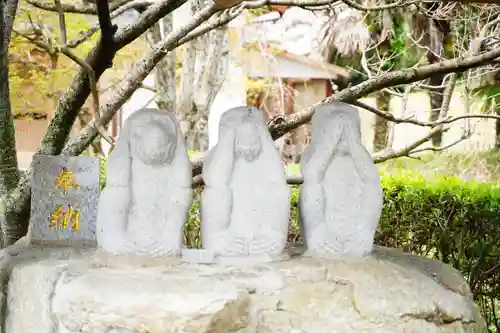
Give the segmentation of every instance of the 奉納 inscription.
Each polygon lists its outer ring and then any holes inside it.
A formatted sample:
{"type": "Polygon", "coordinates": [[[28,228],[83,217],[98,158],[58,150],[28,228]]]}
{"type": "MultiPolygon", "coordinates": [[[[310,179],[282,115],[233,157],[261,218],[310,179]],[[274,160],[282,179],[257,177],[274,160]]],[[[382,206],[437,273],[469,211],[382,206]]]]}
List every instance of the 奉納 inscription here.
{"type": "Polygon", "coordinates": [[[32,199],[30,223],[30,238],[32,242],[74,242],[95,243],[95,227],[99,194],[99,159],[94,157],[45,156],[41,155],[34,157],[32,183],[32,199]]]}
{"type": "Polygon", "coordinates": [[[66,210],[62,205],[58,205],[56,209],[50,214],[50,229],[66,229],[71,221],[71,231],[78,231],[79,227],[79,219],[80,213],[71,205],[67,205],[66,210]]]}
{"type": "Polygon", "coordinates": [[[55,186],[63,191],[65,195],[68,193],[68,188],[72,187],[76,189],[80,189],[80,185],[77,184],[75,177],[72,170],[70,170],[65,167],[63,167],[55,183],[55,186]]]}

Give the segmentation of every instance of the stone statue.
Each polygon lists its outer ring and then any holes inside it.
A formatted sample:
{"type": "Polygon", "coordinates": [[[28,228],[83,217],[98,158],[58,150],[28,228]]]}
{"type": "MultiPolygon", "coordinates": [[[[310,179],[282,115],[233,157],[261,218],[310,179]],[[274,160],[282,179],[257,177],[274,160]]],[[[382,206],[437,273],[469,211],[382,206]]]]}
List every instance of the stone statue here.
{"type": "Polygon", "coordinates": [[[201,217],[201,235],[203,248],[214,251],[215,255],[221,257],[251,256],[272,257],[281,255],[286,245],[290,207],[290,195],[286,180],[285,171],[267,128],[263,112],[257,108],[247,107],[237,107],[229,110],[223,114],[220,121],[219,141],[206,155],[202,174],[205,184],[205,188],[202,198],[200,211],[201,217]]]}
{"type": "Polygon", "coordinates": [[[154,109],[144,109],[134,113],[127,119],[114,148],[107,161],[107,184],[100,197],[97,222],[97,239],[99,247],[112,254],[128,254],[158,256],[178,256],[183,245],[183,229],[192,198],[192,171],[183,137],[173,113],[154,109]]]}
{"type": "Polygon", "coordinates": [[[379,174],[369,154],[361,142],[360,119],[356,108],[341,102],[332,102],[316,108],[312,121],[312,142],[303,153],[300,165],[304,181],[301,186],[299,204],[302,233],[309,254],[357,257],[365,256],[371,252],[375,233],[381,213],[383,198],[379,174]]]}

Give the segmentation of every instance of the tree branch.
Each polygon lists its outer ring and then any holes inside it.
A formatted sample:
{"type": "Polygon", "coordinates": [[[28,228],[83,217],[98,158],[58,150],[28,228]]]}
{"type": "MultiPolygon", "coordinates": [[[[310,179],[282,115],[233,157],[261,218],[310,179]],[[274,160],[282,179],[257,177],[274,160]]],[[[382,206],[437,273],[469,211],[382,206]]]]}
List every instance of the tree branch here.
{"type": "MultiPolygon", "coordinates": [[[[135,9],[140,11],[144,11],[148,7],[154,3],[151,1],[138,0],[134,0],[124,5],[119,7],[110,13],[110,19],[114,19],[128,10],[135,9]]],[[[92,37],[100,28],[99,22],[98,22],[85,32],[80,33],[81,37],[75,40],[66,42],[69,48],[74,48],[78,46],[86,41],[92,37]]]]}
{"type": "Polygon", "coordinates": [[[452,117],[453,116],[444,117],[435,121],[422,121],[411,118],[413,117],[400,118],[396,117],[390,113],[385,111],[380,110],[376,108],[365,103],[358,101],[349,103],[355,106],[362,108],[383,118],[387,120],[397,124],[404,123],[413,124],[418,126],[427,127],[435,127],[439,125],[445,124],[449,124],[463,119],[471,119],[475,118],[484,119],[493,119],[500,120],[500,115],[476,114],[456,116],[452,117]]]}
{"type": "Polygon", "coordinates": [[[14,22],[17,11],[18,5],[18,0],[6,0],[4,5],[3,18],[4,22],[3,23],[4,33],[3,38],[5,51],[6,49],[7,51],[10,44],[11,35],[14,22]]]}
{"type": "MultiPolygon", "coordinates": [[[[470,135],[467,137],[464,136],[445,146],[439,147],[429,147],[418,149],[417,148],[430,140],[432,136],[439,132],[445,132],[450,129],[441,130],[437,128],[430,131],[427,135],[404,147],[396,150],[389,148],[383,151],[372,154],[372,159],[375,164],[381,163],[391,159],[407,156],[429,150],[436,151],[440,151],[445,150],[467,139],[470,135]]],[[[303,183],[303,177],[300,175],[289,175],[287,178],[287,185],[299,185],[303,183]]],[[[194,176],[192,182],[192,187],[195,188],[204,185],[203,178],[201,173],[194,176]]],[[[201,171],[201,164],[200,166],[200,173],[201,171]]]]}
{"type": "Polygon", "coordinates": [[[435,64],[386,73],[374,78],[368,80],[358,85],[343,90],[297,113],[276,119],[271,119],[268,123],[273,139],[277,139],[289,131],[294,129],[310,121],[316,107],[322,104],[336,100],[353,103],[358,99],[376,91],[392,86],[400,85],[422,80],[434,74],[442,73],[444,74],[481,66],[500,56],[500,47],[476,56],[464,58],[462,57],[450,60],[446,60],[435,64]]]}
{"type": "MultiPolygon", "coordinates": [[[[42,29],[31,22],[33,30],[39,35],[43,35],[47,41],[47,43],[42,42],[21,33],[15,32],[22,36],[34,44],[43,49],[52,55],[59,53],[63,54],[79,65],[88,75],[93,101],[93,110],[95,121],[94,123],[99,134],[109,143],[113,145],[114,141],[107,133],[103,126],[99,123],[99,95],[97,87],[97,83],[95,73],[92,67],[85,61],[81,59],[67,47],[67,32],[64,12],[63,12],[60,0],[54,0],[54,4],[57,10],[61,43],[54,46],[56,43],[51,36],[47,36],[42,29]]],[[[99,19],[106,28],[102,31],[106,33],[101,35],[101,44],[105,45],[111,49],[114,42],[113,37],[117,27],[112,25],[109,15],[109,8],[106,0],[99,0],[98,8],[99,10],[99,19]]],[[[107,63],[108,68],[112,66],[111,61],[107,63]]]]}
{"type": "Polygon", "coordinates": [[[19,222],[19,218],[26,217],[16,213],[8,211],[4,208],[9,202],[8,195],[16,186],[19,180],[17,154],[15,140],[15,129],[10,100],[8,51],[9,42],[12,26],[17,6],[17,1],[8,1],[0,7],[0,42],[0,132],[0,177],[2,180],[0,183],[0,225],[2,236],[0,240],[2,247],[13,243],[27,231],[26,225],[19,222]],[[9,223],[12,219],[17,223],[9,223]]]}
{"type": "MultiPolygon", "coordinates": [[[[270,131],[275,139],[287,132],[309,121],[313,113],[313,108],[319,105],[336,99],[349,102],[357,99],[372,92],[386,87],[408,83],[424,79],[437,71],[445,73],[461,70],[467,68],[480,66],[484,63],[500,56],[500,49],[496,49],[478,56],[465,59],[459,58],[435,64],[414,69],[410,69],[389,73],[367,81],[354,87],[346,89],[298,113],[283,118],[282,123],[272,119],[269,124],[270,131]]],[[[116,95],[110,97],[107,103],[107,110],[102,110],[102,117],[104,122],[109,121],[123,102],[127,100],[140,84],[135,82],[141,82],[161,57],[157,51],[149,55],[139,63],[145,65],[136,67],[122,82],[117,91],[116,95]]],[[[207,23],[198,27],[187,36],[174,45],[170,44],[171,35],[161,46],[167,51],[189,40],[192,35],[202,33],[215,27],[226,23],[233,17],[236,9],[246,8],[257,3],[244,3],[240,6],[224,12],[219,21],[211,24],[207,23]]],[[[77,154],[84,150],[93,139],[97,133],[89,126],[84,131],[82,135],[66,145],[63,153],[72,155],[77,154]]],[[[201,170],[202,158],[199,158],[193,166],[193,175],[196,176],[201,170]]],[[[442,124],[453,122],[464,117],[441,119],[442,124]]],[[[487,115],[478,115],[477,118],[492,118],[487,115]]],[[[434,128],[438,123],[425,125],[434,128]]]]}
{"type": "MultiPolygon", "coordinates": [[[[237,16],[242,10],[228,10],[216,20],[205,22],[216,12],[215,5],[211,4],[200,11],[194,14],[190,21],[183,27],[177,31],[172,32],[165,40],[151,47],[151,51],[145,58],[138,62],[138,65],[126,75],[115,88],[106,102],[106,108],[101,111],[103,123],[109,122],[113,117],[118,109],[130,98],[135,90],[141,86],[143,81],[165,55],[169,51],[199,36],[216,27],[224,24],[232,18],[237,16]]],[[[77,155],[84,151],[94,139],[97,134],[91,123],[82,132],[82,134],[67,144],[63,151],[64,154],[73,155],[77,155]]]]}
{"type": "MultiPolygon", "coordinates": [[[[287,132],[296,128],[310,121],[316,107],[323,104],[336,100],[347,102],[355,105],[360,103],[356,100],[369,94],[387,87],[410,83],[424,79],[437,72],[446,73],[452,72],[474,67],[478,67],[489,61],[493,60],[500,56],[500,48],[498,48],[474,57],[453,59],[430,65],[383,74],[376,78],[371,79],[353,87],[345,89],[303,110],[298,113],[286,116],[282,116],[271,119],[268,124],[273,139],[277,139],[287,132]]],[[[367,107],[376,113],[391,121],[409,122],[417,125],[431,127],[431,131],[424,137],[400,149],[395,150],[391,148],[372,155],[374,163],[379,163],[390,159],[405,156],[413,153],[415,149],[431,139],[432,136],[439,132],[447,132],[449,128],[442,129],[442,124],[448,124],[461,119],[470,118],[496,118],[499,116],[485,115],[467,115],[454,117],[450,117],[433,122],[419,122],[408,119],[403,121],[390,115],[391,119],[388,119],[389,115],[385,112],[373,108],[363,103],[363,108],[367,107]]],[[[193,175],[195,186],[202,183],[202,179],[199,176],[202,170],[203,158],[202,156],[192,162],[193,175]]],[[[292,183],[300,184],[300,178],[294,177],[292,183]]]]}
{"type": "Polygon", "coordinates": [[[409,156],[412,152],[414,150],[430,140],[436,133],[443,132],[448,132],[449,128],[442,129],[437,127],[430,131],[423,137],[409,144],[402,148],[398,149],[389,148],[379,152],[372,154],[372,158],[375,163],[380,163],[392,159],[405,156],[409,156]]]}
{"type": "MultiPolygon", "coordinates": [[[[96,4],[91,3],[87,3],[70,1],[66,1],[60,4],[62,9],[64,13],[87,14],[97,14],[98,9],[96,4]]],[[[35,0],[26,0],[27,3],[41,9],[54,12],[58,12],[56,5],[51,2],[35,0]]],[[[110,10],[114,10],[126,4],[132,0],[114,0],[109,5],[110,10]]],[[[146,3],[149,1],[143,1],[146,3]]]]}
{"type": "Polygon", "coordinates": [[[404,6],[407,6],[416,3],[423,2],[420,0],[411,1],[407,1],[399,0],[394,2],[394,3],[368,7],[368,6],[361,5],[351,0],[343,0],[341,1],[350,7],[351,7],[360,11],[370,12],[374,11],[378,11],[392,9],[404,6]]]}
{"type": "MultiPolygon", "coordinates": [[[[66,140],[78,113],[90,93],[90,89],[86,71],[81,69],[74,78],[72,83],[60,100],[56,113],[42,141],[41,147],[37,153],[51,155],[60,153],[66,142],[66,140]]],[[[103,44],[101,39],[98,44],[89,54],[84,61],[91,66],[95,73],[97,80],[107,68],[107,64],[110,64],[116,52],[142,35],[145,31],[162,17],[170,13],[174,10],[182,5],[187,0],[174,0],[172,1],[163,1],[158,3],[154,6],[148,7],[142,14],[139,20],[133,25],[122,28],[116,34],[114,39],[115,43],[111,45],[103,44]]],[[[28,175],[22,176],[24,180],[28,175]]]]}
{"type": "MultiPolygon", "coordinates": [[[[92,66],[74,54],[67,46],[67,35],[65,19],[65,15],[61,6],[60,0],[53,0],[58,11],[60,31],[62,45],[56,49],[75,62],[85,70],[88,76],[90,86],[93,99],[93,110],[96,130],[106,141],[112,145],[114,144],[114,140],[106,133],[106,131],[99,121],[99,93],[97,87],[97,82],[95,73],[92,66]]],[[[100,24],[103,28],[100,43],[112,49],[114,42],[113,37],[117,27],[111,24],[109,13],[109,8],[106,0],[98,0],[98,16],[100,24]]],[[[105,64],[108,68],[112,67],[112,59],[105,64]]]]}
{"type": "MultiPolygon", "coordinates": [[[[216,5],[211,5],[206,7],[195,15],[188,24],[179,31],[176,31],[171,34],[161,43],[152,48],[152,51],[144,58],[137,63],[140,65],[134,68],[109,95],[110,96],[106,102],[106,109],[101,110],[101,118],[103,125],[110,121],[116,112],[141,84],[145,77],[150,73],[160,60],[164,57],[165,53],[211,30],[224,25],[239,15],[245,8],[256,8],[269,3],[281,3],[281,0],[264,1],[261,0],[252,2],[245,2],[238,6],[224,11],[220,16],[213,18],[207,22],[202,23],[216,12],[216,5]]],[[[96,132],[92,127],[91,123],[82,132],[80,136],[70,141],[64,148],[63,153],[70,155],[77,155],[84,151],[96,136],[96,132]]],[[[306,6],[323,5],[332,3],[332,0],[301,0],[296,2],[306,6]]],[[[122,43],[126,45],[128,42],[125,38],[121,39],[116,38],[117,43],[122,43]]],[[[147,15],[147,11],[141,15],[143,16],[147,15]]],[[[193,170],[196,172],[197,168],[193,170]]]]}
{"type": "MultiPolygon", "coordinates": [[[[97,12],[99,24],[101,28],[101,39],[106,43],[113,43],[114,35],[117,30],[117,26],[112,24],[110,14],[110,9],[108,4],[108,0],[97,0],[97,12]]],[[[112,64],[109,65],[112,67],[112,64]]]]}

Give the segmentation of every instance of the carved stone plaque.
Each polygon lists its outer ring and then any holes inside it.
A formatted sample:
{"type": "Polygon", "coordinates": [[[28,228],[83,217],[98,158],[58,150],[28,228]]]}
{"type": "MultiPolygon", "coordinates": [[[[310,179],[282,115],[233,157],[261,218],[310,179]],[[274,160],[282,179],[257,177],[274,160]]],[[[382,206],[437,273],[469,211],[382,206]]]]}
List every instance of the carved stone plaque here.
{"type": "Polygon", "coordinates": [[[76,243],[94,245],[96,241],[96,222],[99,194],[99,158],[95,157],[50,156],[36,155],[33,162],[31,210],[29,236],[32,243],[61,243],[72,244],[76,243]]]}

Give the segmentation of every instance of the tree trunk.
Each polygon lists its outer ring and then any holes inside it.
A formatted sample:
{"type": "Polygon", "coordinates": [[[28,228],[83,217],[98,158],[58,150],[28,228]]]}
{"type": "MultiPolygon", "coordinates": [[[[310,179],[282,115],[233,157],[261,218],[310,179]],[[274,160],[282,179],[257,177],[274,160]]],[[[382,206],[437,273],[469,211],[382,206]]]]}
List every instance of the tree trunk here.
{"type": "MultiPolygon", "coordinates": [[[[375,118],[374,132],[373,143],[373,151],[376,152],[383,150],[387,147],[388,134],[389,130],[389,125],[387,120],[383,118],[376,115],[375,118]]],[[[387,92],[382,90],[376,93],[376,104],[378,109],[383,111],[390,112],[390,101],[391,95],[387,92]]]]}
{"type": "MultiPolygon", "coordinates": [[[[155,82],[156,94],[155,98],[157,106],[160,109],[175,112],[176,102],[176,50],[171,50],[167,54],[157,65],[154,73],[155,77],[155,82]]],[[[173,29],[173,17],[171,13],[155,24],[152,28],[148,30],[147,39],[150,46],[152,46],[165,38],[173,29]]]]}
{"type": "MultiPolygon", "coordinates": [[[[444,86],[436,89],[429,90],[430,107],[431,109],[429,116],[429,121],[436,121],[439,117],[443,100],[444,86]]],[[[445,76],[441,74],[437,74],[439,75],[434,75],[429,78],[429,85],[434,86],[439,86],[443,85],[445,76]]],[[[438,132],[432,137],[431,141],[433,146],[440,146],[442,142],[442,132],[438,132]]],[[[430,63],[435,63],[436,61],[432,62],[429,60],[430,63]]]]}
{"type": "MultiPolygon", "coordinates": [[[[500,151],[500,119],[496,119],[495,122],[495,142],[494,146],[495,150],[500,151]]],[[[496,114],[500,116],[500,109],[497,108],[495,111],[496,111],[496,114]]]]}
{"type": "MultiPolygon", "coordinates": [[[[445,21],[437,20],[428,17],[428,50],[426,56],[430,65],[441,61],[444,54],[445,45],[450,36],[451,31],[449,23],[445,21]]],[[[441,74],[429,76],[429,84],[432,86],[440,87],[435,89],[429,90],[429,94],[431,111],[429,117],[429,121],[436,121],[439,117],[442,106],[445,88],[444,85],[444,81],[445,75],[441,74]]],[[[441,146],[443,133],[438,131],[431,139],[432,145],[437,147],[441,146]]],[[[433,9],[433,3],[429,9],[433,9]]]]}
{"type": "MultiPolygon", "coordinates": [[[[189,149],[195,151],[204,152],[209,148],[208,126],[208,119],[210,108],[223,82],[227,72],[228,56],[227,28],[220,27],[184,45],[182,53],[182,65],[178,113],[178,118],[189,149]]],[[[205,5],[204,0],[192,0],[191,9],[193,13],[205,5]]]]}
{"type": "Polygon", "coordinates": [[[20,222],[20,216],[14,212],[6,209],[8,204],[11,203],[8,197],[9,192],[17,186],[19,179],[19,174],[15,138],[15,128],[14,121],[11,110],[10,97],[9,80],[8,47],[10,39],[10,34],[17,6],[17,2],[9,1],[7,4],[3,3],[0,10],[0,56],[1,60],[0,67],[0,171],[0,226],[2,230],[1,245],[4,247],[12,244],[20,238],[25,233],[26,229],[20,222]]]}
{"type": "MultiPolygon", "coordinates": [[[[193,113],[196,112],[194,105],[194,86],[195,74],[196,52],[195,45],[199,39],[195,39],[184,44],[182,48],[182,66],[180,82],[180,89],[178,98],[177,117],[182,132],[186,141],[188,149],[192,149],[192,144],[189,139],[189,136],[192,135],[192,128],[195,121],[193,113]]],[[[192,16],[195,12],[198,4],[196,0],[191,0],[190,5],[192,16]]]]}
{"type": "Polygon", "coordinates": [[[227,27],[221,27],[210,32],[204,36],[206,48],[200,52],[203,56],[197,60],[204,64],[197,73],[197,80],[195,98],[195,102],[198,113],[194,132],[196,137],[195,144],[200,151],[206,151],[209,147],[208,124],[208,120],[210,109],[216,96],[220,90],[226,76],[228,68],[229,57],[228,52],[227,27]]]}

